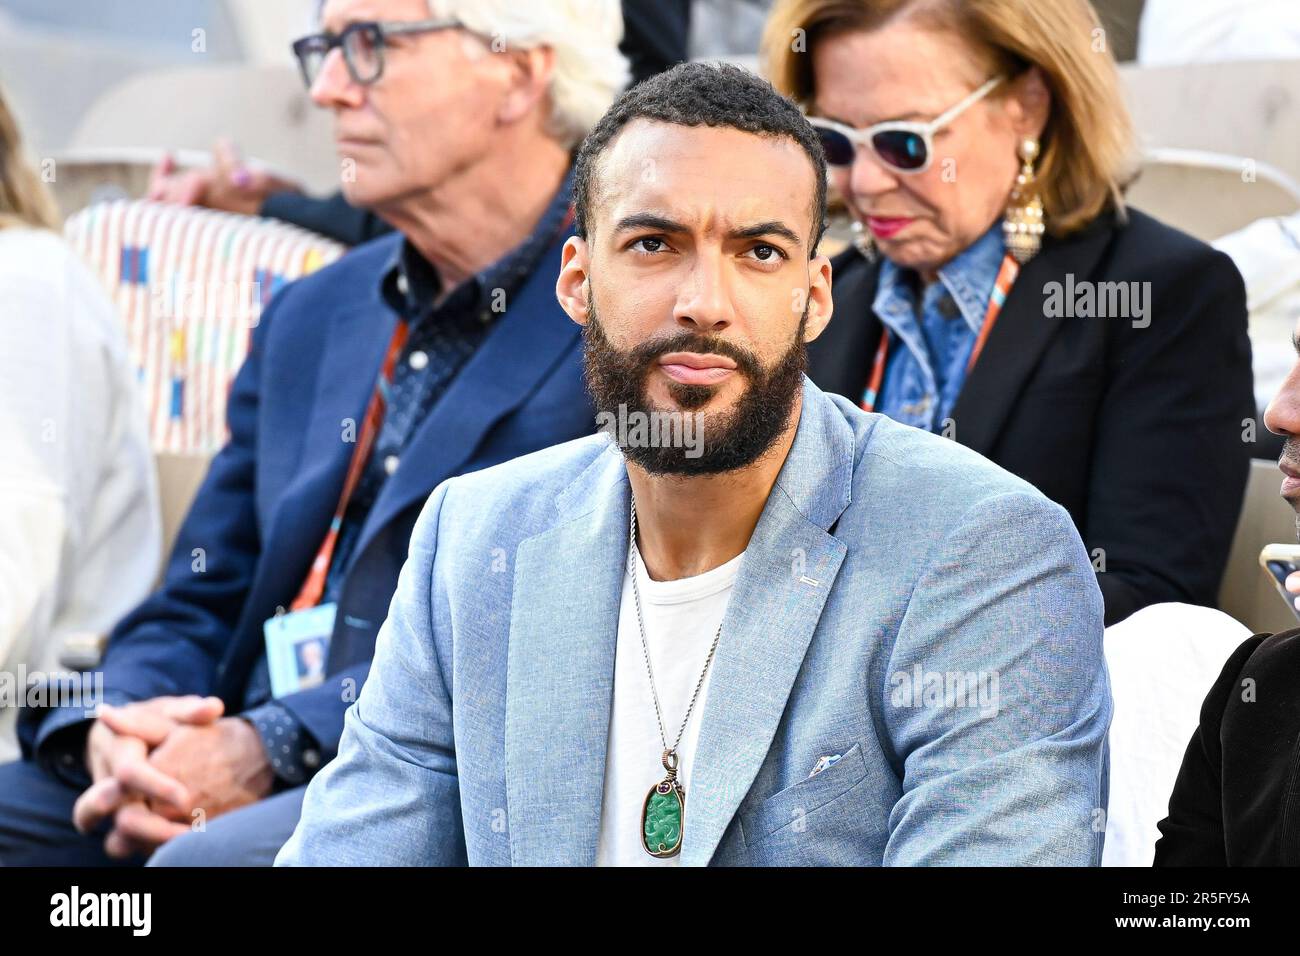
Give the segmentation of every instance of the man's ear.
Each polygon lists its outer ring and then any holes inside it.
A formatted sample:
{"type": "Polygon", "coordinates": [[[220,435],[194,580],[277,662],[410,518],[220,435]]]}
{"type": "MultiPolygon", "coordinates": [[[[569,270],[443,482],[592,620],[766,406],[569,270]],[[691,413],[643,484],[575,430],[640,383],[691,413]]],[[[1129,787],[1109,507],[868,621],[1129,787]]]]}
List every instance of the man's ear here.
{"type": "Polygon", "coordinates": [[[499,118],[502,123],[515,123],[533,113],[539,102],[545,99],[555,67],[555,53],[551,47],[537,47],[525,50],[510,51],[510,84],[499,110],[499,118]]]}
{"type": "Polygon", "coordinates": [[[807,310],[807,322],[803,341],[810,342],[819,337],[832,317],[833,312],[832,283],[832,268],[829,257],[825,255],[816,255],[809,263],[809,288],[806,296],[807,310]]]}
{"type": "Polygon", "coordinates": [[[580,325],[586,325],[589,313],[588,294],[588,246],[585,240],[574,235],[566,241],[562,251],[561,269],[556,284],[556,293],[559,303],[571,319],[580,325]]]}

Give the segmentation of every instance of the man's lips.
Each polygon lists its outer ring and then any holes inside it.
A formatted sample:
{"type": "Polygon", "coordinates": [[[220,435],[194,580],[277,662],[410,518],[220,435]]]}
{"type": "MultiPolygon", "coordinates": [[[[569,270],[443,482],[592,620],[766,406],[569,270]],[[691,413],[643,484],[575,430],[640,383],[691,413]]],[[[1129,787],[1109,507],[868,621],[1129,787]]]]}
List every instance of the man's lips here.
{"type": "Polygon", "coordinates": [[[668,377],[683,384],[700,385],[715,385],[731,375],[736,370],[736,363],[731,359],[720,355],[689,352],[674,352],[661,356],[658,362],[659,366],[668,377]]]}
{"type": "Polygon", "coordinates": [[[1279,468],[1285,476],[1281,486],[1280,493],[1283,497],[1292,497],[1300,495],[1300,465],[1296,465],[1283,461],[1279,461],[1279,468]]]}
{"type": "Polygon", "coordinates": [[[867,224],[873,235],[881,239],[888,239],[895,236],[914,221],[914,217],[897,217],[868,215],[867,224]]]}

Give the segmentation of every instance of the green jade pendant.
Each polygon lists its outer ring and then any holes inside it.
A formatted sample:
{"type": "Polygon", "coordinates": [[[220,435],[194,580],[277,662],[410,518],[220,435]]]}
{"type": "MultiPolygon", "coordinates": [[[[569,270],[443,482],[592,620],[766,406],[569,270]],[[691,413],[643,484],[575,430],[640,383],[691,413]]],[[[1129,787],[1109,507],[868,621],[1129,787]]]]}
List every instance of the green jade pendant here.
{"type": "Polygon", "coordinates": [[[664,750],[663,765],[668,775],[648,792],[643,806],[642,821],[642,844],[647,853],[656,858],[671,858],[680,852],[682,840],[685,803],[685,791],[677,778],[678,756],[674,750],[664,750]]]}

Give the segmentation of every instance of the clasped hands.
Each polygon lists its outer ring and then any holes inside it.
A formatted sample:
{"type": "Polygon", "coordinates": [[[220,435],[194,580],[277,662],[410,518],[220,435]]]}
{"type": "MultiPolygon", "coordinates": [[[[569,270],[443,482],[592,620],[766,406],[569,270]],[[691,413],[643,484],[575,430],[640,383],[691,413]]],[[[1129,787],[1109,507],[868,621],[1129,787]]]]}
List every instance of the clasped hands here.
{"type": "Polygon", "coordinates": [[[249,804],[269,794],[275,778],[256,730],[243,719],[223,717],[224,706],[220,698],[191,695],[160,697],[119,707],[102,706],[87,737],[86,764],[93,782],[74,804],[73,821],[78,831],[86,834],[111,817],[113,824],[104,844],[107,855],[117,858],[151,854],[161,844],[194,828],[197,823],[249,804]]]}

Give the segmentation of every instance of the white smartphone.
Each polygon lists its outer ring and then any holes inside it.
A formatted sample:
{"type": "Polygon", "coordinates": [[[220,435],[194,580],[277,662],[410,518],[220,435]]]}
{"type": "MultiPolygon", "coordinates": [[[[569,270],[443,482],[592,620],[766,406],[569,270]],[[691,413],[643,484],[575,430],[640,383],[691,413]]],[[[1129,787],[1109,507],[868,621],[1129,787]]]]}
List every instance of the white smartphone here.
{"type": "Polygon", "coordinates": [[[1292,544],[1269,544],[1262,549],[1259,558],[1260,565],[1273,582],[1278,592],[1292,612],[1300,620],[1300,612],[1294,603],[1298,595],[1292,594],[1286,590],[1285,583],[1288,576],[1300,569],[1300,545],[1292,544]]]}

